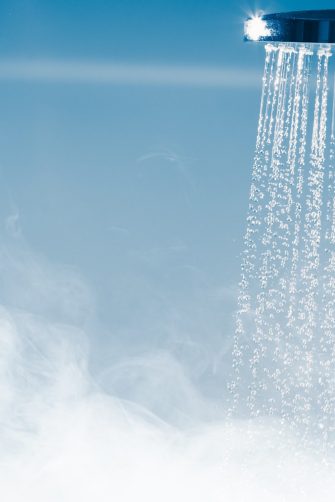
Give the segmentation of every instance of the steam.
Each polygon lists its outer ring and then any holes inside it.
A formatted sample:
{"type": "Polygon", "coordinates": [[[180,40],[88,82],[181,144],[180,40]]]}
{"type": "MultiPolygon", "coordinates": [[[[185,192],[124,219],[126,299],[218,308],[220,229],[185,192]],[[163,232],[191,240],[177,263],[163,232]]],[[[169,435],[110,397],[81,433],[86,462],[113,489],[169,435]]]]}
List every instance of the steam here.
{"type": "Polygon", "coordinates": [[[335,486],[334,474],[331,459],[320,452],[304,450],[292,434],[274,421],[227,421],[224,405],[205,398],[191,382],[187,370],[173,355],[161,350],[126,358],[95,371],[90,366],[90,354],[97,333],[91,332],[94,318],[94,296],[78,272],[68,267],[54,267],[44,258],[32,252],[18,233],[12,241],[3,240],[0,271],[2,303],[0,315],[0,482],[2,499],[7,502],[106,501],[127,502],[186,501],[199,502],[332,500],[335,486]]]}

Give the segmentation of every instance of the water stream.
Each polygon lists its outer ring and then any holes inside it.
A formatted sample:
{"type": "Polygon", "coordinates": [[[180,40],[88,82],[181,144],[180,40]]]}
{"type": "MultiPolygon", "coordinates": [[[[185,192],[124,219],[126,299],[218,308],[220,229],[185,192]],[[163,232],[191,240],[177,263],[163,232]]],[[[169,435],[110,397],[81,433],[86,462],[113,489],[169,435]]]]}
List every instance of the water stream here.
{"type": "Polygon", "coordinates": [[[278,44],[265,46],[266,52],[262,94],[244,245],[234,348],[234,376],[231,386],[234,412],[255,418],[262,416],[279,417],[287,424],[302,431],[304,437],[319,436],[324,444],[331,445],[335,437],[335,173],[334,73],[332,69],[332,52],[330,47],[278,44]]]}

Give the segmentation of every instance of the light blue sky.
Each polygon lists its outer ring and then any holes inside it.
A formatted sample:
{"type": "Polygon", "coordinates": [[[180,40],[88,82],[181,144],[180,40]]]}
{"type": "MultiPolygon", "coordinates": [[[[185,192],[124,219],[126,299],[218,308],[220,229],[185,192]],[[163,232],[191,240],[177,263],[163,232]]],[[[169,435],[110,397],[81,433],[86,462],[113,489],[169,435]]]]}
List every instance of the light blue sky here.
{"type": "MultiPolygon", "coordinates": [[[[94,349],[98,361],[119,353],[138,354],[145,350],[168,349],[188,363],[195,380],[207,382],[213,393],[229,347],[247,202],[259,104],[263,57],[263,47],[242,44],[242,24],[245,16],[258,8],[270,11],[307,8],[331,8],[331,2],[271,2],[262,5],[214,0],[97,0],[93,1],[3,0],[0,5],[0,208],[4,235],[8,229],[8,215],[20,226],[26,245],[53,263],[74,267],[85,279],[95,296],[94,349]]],[[[10,225],[12,236],[6,238],[9,246],[20,247],[23,240],[10,225]]],[[[15,307],[25,307],[22,298],[10,297],[15,307]]]]}

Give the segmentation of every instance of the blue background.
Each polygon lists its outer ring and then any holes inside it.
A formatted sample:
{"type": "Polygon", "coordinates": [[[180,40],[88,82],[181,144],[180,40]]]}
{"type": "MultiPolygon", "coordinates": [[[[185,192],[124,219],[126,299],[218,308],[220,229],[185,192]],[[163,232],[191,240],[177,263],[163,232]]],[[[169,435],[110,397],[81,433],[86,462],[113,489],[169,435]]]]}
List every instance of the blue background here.
{"type": "MultiPolygon", "coordinates": [[[[67,266],[83,277],[92,293],[94,306],[83,322],[90,334],[92,349],[92,365],[97,368],[107,365],[108,361],[152,351],[168,351],[184,362],[193,380],[206,388],[206,393],[219,394],[223,389],[216,384],[224,375],[230,349],[240,261],[261,87],[234,82],[221,86],[141,85],[29,81],[0,79],[0,209],[3,239],[12,254],[28,248],[51,263],[67,266]]],[[[242,69],[258,72],[261,81],[264,54],[261,45],[245,45],[242,41],[243,19],[260,8],[267,12],[332,7],[331,2],[280,2],[258,3],[218,1],[155,0],[57,0],[2,1],[0,5],[0,60],[35,60],[190,66],[242,69]]],[[[9,281],[3,281],[1,292],[15,308],[27,308],[27,295],[11,295],[9,281]]],[[[30,278],[22,288],[32,288],[30,278]]],[[[34,303],[33,309],[39,314],[39,306],[34,303]]]]}

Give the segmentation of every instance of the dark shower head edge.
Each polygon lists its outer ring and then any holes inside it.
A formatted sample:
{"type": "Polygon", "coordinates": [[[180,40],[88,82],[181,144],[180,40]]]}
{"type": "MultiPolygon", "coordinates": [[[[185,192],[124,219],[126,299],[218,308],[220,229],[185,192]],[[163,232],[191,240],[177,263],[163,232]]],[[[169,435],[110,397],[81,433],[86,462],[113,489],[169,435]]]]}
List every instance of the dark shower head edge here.
{"type": "Polygon", "coordinates": [[[335,10],[311,10],[309,11],[301,11],[281,13],[266,14],[250,17],[245,21],[244,28],[244,41],[251,41],[287,43],[326,44],[335,44],[335,10]]]}

